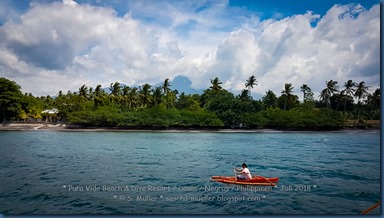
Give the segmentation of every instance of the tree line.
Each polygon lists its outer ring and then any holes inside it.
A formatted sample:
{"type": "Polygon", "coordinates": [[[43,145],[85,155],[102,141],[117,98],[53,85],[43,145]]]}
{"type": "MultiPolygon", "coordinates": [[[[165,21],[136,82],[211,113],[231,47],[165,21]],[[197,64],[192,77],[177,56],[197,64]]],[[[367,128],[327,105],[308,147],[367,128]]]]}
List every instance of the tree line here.
{"type": "Polygon", "coordinates": [[[99,84],[95,88],[82,85],[77,92],[68,91],[64,94],[61,90],[55,98],[48,96],[35,97],[30,93],[21,94],[21,88],[17,83],[6,78],[0,78],[0,117],[3,123],[10,120],[42,119],[41,111],[51,108],[58,108],[60,117],[67,123],[85,126],[93,126],[131,128],[162,128],[166,127],[193,128],[270,128],[293,129],[336,129],[345,127],[347,120],[353,120],[353,127],[367,127],[367,120],[380,120],[380,87],[376,87],[372,93],[363,81],[357,83],[351,80],[346,81],[340,89],[336,80],[325,81],[325,86],[317,99],[308,84],[303,84],[300,88],[304,100],[299,102],[299,97],[293,92],[294,86],[290,83],[285,83],[279,96],[269,89],[260,100],[254,100],[251,95],[252,89],[259,84],[253,74],[245,81],[243,90],[237,96],[222,87],[222,83],[218,77],[210,80],[211,85],[200,94],[185,94],[172,89],[169,79],[165,79],[161,86],[154,87],[148,84],[137,87],[122,85],[118,82],[110,83],[109,94],[99,84]]]}

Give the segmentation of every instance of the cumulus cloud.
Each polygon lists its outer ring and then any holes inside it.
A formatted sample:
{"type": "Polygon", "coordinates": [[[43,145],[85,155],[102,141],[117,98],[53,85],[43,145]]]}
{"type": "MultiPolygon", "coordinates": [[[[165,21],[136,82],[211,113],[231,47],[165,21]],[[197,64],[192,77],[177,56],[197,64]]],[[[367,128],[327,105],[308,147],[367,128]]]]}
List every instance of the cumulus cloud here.
{"type": "Polygon", "coordinates": [[[269,88],[279,95],[285,83],[292,83],[295,88],[295,93],[299,94],[301,84],[307,84],[315,91],[320,91],[325,85],[325,81],[332,79],[342,84],[350,78],[358,82],[363,80],[370,85],[377,85],[379,81],[379,4],[367,10],[360,5],[335,5],[322,17],[311,12],[278,19],[260,20],[257,16],[245,17],[230,15],[236,12],[224,1],[195,1],[171,4],[164,1],[158,1],[154,4],[144,5],[147,1],[128,1],[130,11],[122,16],[112,9],[76,3],[72,0],[47,4],[34,3],[18,20],[9,19],[0,28],[0,75],[14,80],[22,86],[24,91],[38,95],[55,94],[59,91],[76,90],[83,84],[94,87],[98,84],[106,86],[115,81],[130,85],[147,82],[153,84],[178,75],[184,75],[191,78],[193,88],[202,89],[208,88],[210,79],[218,76],[226,88],[238,93],[243,87],[248,76],[255,75],[259,85],[251,92],[259,96],[264,94],[269,88]]]}
{"type": "Polygon", "coordinates": [[[218,46],[215,63],[208,71],[208,75],[219,75],[222,80],[232,82],[226,83],[228,87],[237,90],[244,88],[244,82],[251,75],[255,75],[260,84],[255,89],[256,93],[263,95],[269,88],[279,95],[285,83],[292,83],[295,88],[295,92],[299,94],[301,84],[307,84],[318,94],[325,86],[325,81],[334,80],[339,81],[340,88],[349,79],[360,81],[364,80],[368,84],[375,85],[379,83],[379,5],[366,10],[359,5],[349,4],[351,5],[334,5],[323,18],[310,12],[302,15],[297,15],[278,20],[267,20],[248,25],[230,33],[222,43],[218,46]],[[311,26],[312,21],[317,21],[316,27],[311,26]]]}
{"type": "Polygon", "coordinates": [[[72,0],[63,0],[63,4],[66,5],[68,5],[74,7],[78,4],[74,1],[72,0]]]}

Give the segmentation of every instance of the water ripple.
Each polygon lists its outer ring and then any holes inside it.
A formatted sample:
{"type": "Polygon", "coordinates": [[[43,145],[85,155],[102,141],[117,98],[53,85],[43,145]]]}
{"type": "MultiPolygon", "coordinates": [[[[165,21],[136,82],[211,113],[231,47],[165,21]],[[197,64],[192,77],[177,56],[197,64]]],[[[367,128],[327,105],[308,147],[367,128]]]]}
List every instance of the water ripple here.
{"type": "Polygon", "coordinates": [[[312,132],[304,133],[271,132],[242,134],[210,133],[145,133],[123,132],[70,132],[34,131],[32,132],[0,132],[2,152],[0,154],[0,188],[1,204],[0,213],[7,214],[286,214],[356,214],[380,200],[380,135],[367,132],[318,133],[312,132]],[[248,164],[252,174],[280,178],[279,186],[268,192],[253,192],[235,189],[239,186],[216,183],[209,181],[211,175],[233,175],[233,165],[239,166],[243,161],[248,164]],[[97,186],[170,187],[174,191],[133,191],[129,192],[115,191],[68,191],[68,185],[83,187],[93,185],[97,186]],[[211,201],[166,201],[165,198],[182,196],[197,199],[207,196],[216,197],[211,201]],[[217,200],[221,197],[234,199],[241,197],[259,197],[259,200],[230,202],[217,200]],[[128,197],[136,198],[138,195],[157,197],[157,201],[127,201],[128,197]],[[227,191],[216,192],[199,189],[206,186],[220,188],[227,191]],[[292,187],[292,191],[280,191],[281,186],[292,187]],[[299,186],[305,187],[307,191],[294,191],[299,186]],[[184,187],[184,190],[178,190],[177,187],[184,187]],[[189,188],[198,190],[185,190],[189,188]]]}

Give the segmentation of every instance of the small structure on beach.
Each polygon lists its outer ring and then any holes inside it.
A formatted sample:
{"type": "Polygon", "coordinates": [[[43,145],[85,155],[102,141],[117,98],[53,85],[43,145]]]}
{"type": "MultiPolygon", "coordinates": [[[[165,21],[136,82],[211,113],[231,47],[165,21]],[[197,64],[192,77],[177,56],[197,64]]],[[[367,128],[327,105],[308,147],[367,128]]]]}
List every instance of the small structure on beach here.
{"type": "Polygon", "coordinates": [[[41,112],[43,119],[44,120],[47,122],[57,122],[59,120],[58,116],[59,110],[55,108],[51,108],[53,109],[47,109],[41,112]]]}

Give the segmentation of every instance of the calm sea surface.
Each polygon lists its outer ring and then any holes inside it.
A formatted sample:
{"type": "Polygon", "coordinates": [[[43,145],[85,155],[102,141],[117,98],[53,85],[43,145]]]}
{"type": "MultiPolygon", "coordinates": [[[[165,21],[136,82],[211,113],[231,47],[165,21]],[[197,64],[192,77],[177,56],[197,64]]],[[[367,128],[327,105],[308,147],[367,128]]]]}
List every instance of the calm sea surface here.
{"type": "Polygon", "coordinates": [[[0,214],[250,214],[357,214],[371,206],[380,200],[380,131],[306,132],[221,133],[192,132],[188,133],[134,132],[66,132],[37,130],[39,131],[0,131],[0,214]],[[247,163],[252,173],[268,177],[280,177],[279,186],[264,189],[260,187],[250,186],[226,185],[209,181],[211,175],[233,175],[233,165],[239,167],[243,161],[247,163]]]}

